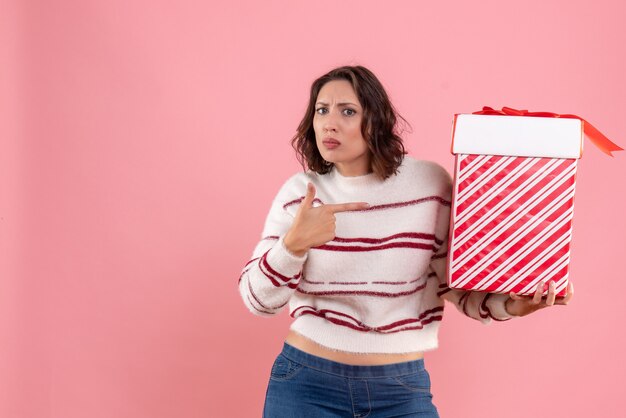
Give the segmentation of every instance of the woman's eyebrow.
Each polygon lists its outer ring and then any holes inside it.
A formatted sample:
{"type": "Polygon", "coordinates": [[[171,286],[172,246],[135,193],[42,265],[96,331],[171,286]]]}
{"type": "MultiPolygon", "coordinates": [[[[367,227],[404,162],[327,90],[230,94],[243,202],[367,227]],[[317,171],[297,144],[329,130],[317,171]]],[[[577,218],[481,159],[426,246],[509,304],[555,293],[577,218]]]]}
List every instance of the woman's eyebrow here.
{"type": "MultiPolygon", "coordinates": [[[[349,105],[357,106],[356,104],[349,102],[343,102],[336,105],[340,106],[344,106],[349,105]]],[[[318,102],[315,104],[325,105],[329,105],[325,102],[320,102],[322,101],[318,102]]]]}

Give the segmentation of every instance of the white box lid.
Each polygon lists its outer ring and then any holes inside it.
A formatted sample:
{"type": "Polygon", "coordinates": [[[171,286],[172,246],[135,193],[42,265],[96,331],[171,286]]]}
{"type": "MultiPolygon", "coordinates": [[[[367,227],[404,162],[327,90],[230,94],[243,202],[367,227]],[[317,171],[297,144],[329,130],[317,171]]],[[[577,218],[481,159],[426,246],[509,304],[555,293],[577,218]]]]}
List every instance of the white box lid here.
{"type": "Polygon", "coordinates": [[[452,154],[478,154],[535,157],[568,158],[581,158],[583,142],[583,130],[582,121],[578,119],[541,117],[494,115],[457,114],[453,125],[452,154]]]}

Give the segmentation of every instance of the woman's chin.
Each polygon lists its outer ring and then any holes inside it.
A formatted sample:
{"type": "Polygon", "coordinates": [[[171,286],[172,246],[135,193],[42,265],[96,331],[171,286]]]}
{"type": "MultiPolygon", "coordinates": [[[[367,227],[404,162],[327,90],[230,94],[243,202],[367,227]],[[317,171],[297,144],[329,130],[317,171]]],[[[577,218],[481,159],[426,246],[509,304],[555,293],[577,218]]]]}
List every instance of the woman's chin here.
{"type": "Polygon", "coordinates": [[[325,161],[329,163],[333,163],[333,164],[337,162],[337,158],[335,158],[331,155],[329,155],[326,153],[320,153],[320,154],[324,160],[325,161]]]}

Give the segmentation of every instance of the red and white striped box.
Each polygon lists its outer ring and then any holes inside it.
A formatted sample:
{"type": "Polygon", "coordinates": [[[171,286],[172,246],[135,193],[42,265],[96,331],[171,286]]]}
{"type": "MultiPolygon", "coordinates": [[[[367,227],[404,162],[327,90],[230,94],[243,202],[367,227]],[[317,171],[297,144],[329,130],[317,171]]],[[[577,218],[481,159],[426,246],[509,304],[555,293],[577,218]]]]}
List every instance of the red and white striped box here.
{"type": "Polygon", "coordinates": [[[583,147],[583,123],[578,119],[493,115],[459,114],[454,118],[452,151],[455,155],[454,184],[448,256],[448,285],[453,288],[501,293],[533,294],[540,281],[556,281],[557,296],[565,296],[568,282],[576,167],[583,147]]]}

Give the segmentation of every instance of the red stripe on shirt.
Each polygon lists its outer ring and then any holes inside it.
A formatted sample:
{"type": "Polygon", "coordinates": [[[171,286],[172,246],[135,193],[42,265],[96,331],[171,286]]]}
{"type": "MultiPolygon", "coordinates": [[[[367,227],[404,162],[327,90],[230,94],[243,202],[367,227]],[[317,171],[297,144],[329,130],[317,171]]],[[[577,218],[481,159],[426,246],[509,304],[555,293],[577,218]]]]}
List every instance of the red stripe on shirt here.
{"type": "Polygon", "coordinates": [[[344,238],[340,237],[336,237],[331,241],[340,242],[358,242],[369,243],[373,244],[376,243],[380,243],[391,240],[399,238],[411,238],[427,240],[434,240],[437,244],[441,245],[443,242],[443,240],[437,238],[434,234],[414,232],[402,232],[385,237],[377,238],[362,237],[344,238]]]}
{"type": "MultiPolygon", "coordinates": [[[[274,277],[274,276],[265,271],[264,268],[265,266],[260,263],[264,260],[265,254],[259,259],[259,268],[264,275],[270,280],[275,287],[280,287],[281,285],[274,277]]],[[[290,288],[296,288],[298,285],[298,283],[287,282],[286,285],[290,288]]],[[[265,263],[266,264],[269,266],[269,264],[265,263]]]]}
{"type": "Polygon", "coordinates": [[[483,299],[483,301],[481,304],[481,309],[482,309],[486,312],[489,317],[496,321],[505,321],[510,319],[511,318],[504,319],[500,319],[493,316],[490,310],[486,304],[487,300],[491,297],[492,293],[488,293],[483,299]]]}
{"type": "Polygon", "coordinates": [[[440,297],[445,294],[452,290],[453,289],[447,288],[443,290],[438,292],[437,295],[438,296],[440,297]]]}
{"type": "Polygon", "coordinates": [[[327,320],[338,325],[342,325],[359,331],[368,332],[373,331],[383,333],[390,333],[413,329],[421,329],[425,325],[436,320],[441,320],[442,316],[434,316],[427,318],[429,315],[443,311],[443,306],[437,307],[423,312],[416,318],[410,318],[394,322],[387,325],[376,327],[372,327],[365,324],[350,315],[340,312],[327,309],[316,310],[314,307],[304,305],[295,309],[290,315],[295,318],[298,311],[300,311],[298,316],[310,314],[327,320]],[[392,329],[405,324],[419,322],[419,324],[411,327],[407,327],[390,331],[392,329]],[[327,316],[327,314],[332,314],[352,320],[353,323],[337,318],[327,316]]]}
{"type": "MultiPolygon", "coordinates": [[[[301,202],[304,198],[304,196],[301,197],[288,202],[283,205],[283,209],[285,209],[289,206],[293,204],[297,204],[301,202]]],[[[325,204],[318,198],[314,198],[312,202],[313,203],[317,202],[321,204],[325,204]]]]}
{"type": "Polygon", "coordinates": [[[247,298],[250,304],[256,311],[268,314],[274,314],[274,312],[265,311],[265,310],[257,308],[252,302],[248,294],[247,297],[247,298]]]}
{"type": "Polygon", "coordinates": [[[248,279],[248,286],[249,292],[253,297],[256,302],[262,307],[266,309],[276,310],[281,308],[286,305],[288,301],[278,306],[267,306],[261,302],[261,301],[257,296],[253,290],[250,282],[248,279]]]}
{"type": "MultiPolygon", "coordinates": [[[[361,237],[356,237],[346,238],[337,236],[328,242],[356,242],[371,243],[371,244],[384,242],[399,238],[411,238],[427,240],[434,240],[436,244],[441,245],[443,242],[443,240],[438,238],[433,234],[416,232],[403,232],[384,237],[379,238],[361,237]]],[[[262,240],[277,240],[281,237],[273,235],[262,238],[262,240]]]]}
{"type": "MultiPolygon", "coordinates": [[[[439,196],[428,196],[426,197],[407,201],[390,203],[388,204],[374,205],[367,208],[352,210],[355,211],[368,211],[386,209],[401,207],[419,204],[427,202],[434,201],[439,203],[445,206],[450,206],[451,202],[439,196]]],[[[289,206],[295,204],[299,204],[304,198],[304,196],[288,202],[283,205],[283,209],[285,209],[289,206]]],[[[317,200],[321,205],[326,204],[317,198],[312,201],[314,202],[317,200]]]]}
{"type": "Polygon", "coordinates": [[[261,257],[261,259],[263,263],[263,265],[269,272],[270,273],[276,277],[280,278],[282,281],[286,283],[292,281],[292,280],[296,280],[300,277],[301,273],[299,273],[292,277],[287,277],[281,274],[272,268],[268,262],[267,259],[268,249],[261,257]]]}
{"type": "Polygon", "coordinates": [[[311,248],[320,250],[335,251],[359,252],[383,250],[391,248],[414,248],[435,251],[436,249],[432,244],[428,244],[411,242],[399,242],[395,243],[391,243],[377,246],[366,247],[360,246],[343,246],[329,245],[325,244],[320,246],[311,247],[311,248]]]}
{"type": "Polygon", "coordinates": [[[409,295],[418,292],[426,287],[426,283],[416,287],[416,288],[409,291],[396,293],[392,293],[372,291],[340,291],[342,290],[334,291],[307,291],[300,288],[295,289],[297,292],[309,295],[323,296],[336,295],[362,295],[382,297],[397,297],[409,295]]]}

